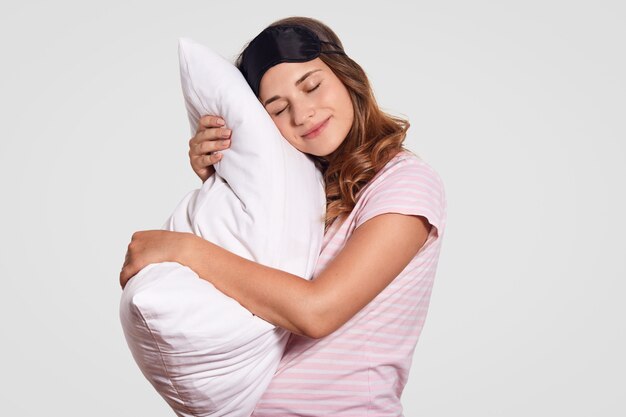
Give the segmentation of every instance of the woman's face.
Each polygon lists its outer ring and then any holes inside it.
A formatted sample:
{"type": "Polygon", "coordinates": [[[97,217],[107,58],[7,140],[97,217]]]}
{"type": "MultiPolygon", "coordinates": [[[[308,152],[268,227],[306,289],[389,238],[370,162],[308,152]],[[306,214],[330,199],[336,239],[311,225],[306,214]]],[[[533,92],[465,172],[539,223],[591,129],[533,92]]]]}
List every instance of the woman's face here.
{"type": "Polygon", "coordinates": [[[347,88],[324,62],[319,58],[307,62],[297,63],[280,63],[267,70],[261,79],[259,91],[259,98],[283,136],[297,149],[305,153],[318,156],[327,156],[337,149],[344,140],[351,129],[354,118],[354,109],[347,88]],[[321,129],[310,132],[315,128],[322,124],[321,129]]]}

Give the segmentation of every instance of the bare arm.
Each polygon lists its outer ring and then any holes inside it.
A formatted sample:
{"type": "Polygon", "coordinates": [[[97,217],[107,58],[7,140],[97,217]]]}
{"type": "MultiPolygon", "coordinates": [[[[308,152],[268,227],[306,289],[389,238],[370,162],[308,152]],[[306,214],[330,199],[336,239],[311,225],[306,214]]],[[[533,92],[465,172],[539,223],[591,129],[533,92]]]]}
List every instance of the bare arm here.
{"type": "Polygon", "coordinates": [[[372,218],[356,229],[342,250],[314,280],[308,281],[295,275],[259,264],[234,254],[199,237],[182,256],[181,263],[191,268],[202,278],[210,282],[222,292],[236,300],[254,314],[276,325],[298,334],[314,338],[324,337],[339,328],[374,298],[404,269],[426,241],[431,226],[424,217],[392,213],[386,213],[372,218]]]}

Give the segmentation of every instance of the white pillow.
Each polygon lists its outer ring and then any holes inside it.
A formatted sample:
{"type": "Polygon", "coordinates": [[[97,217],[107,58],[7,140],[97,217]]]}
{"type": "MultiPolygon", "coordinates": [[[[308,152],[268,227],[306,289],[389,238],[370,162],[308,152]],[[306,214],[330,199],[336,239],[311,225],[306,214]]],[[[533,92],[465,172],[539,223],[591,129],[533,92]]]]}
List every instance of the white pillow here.
{"type": "Polygon", "coordinates": [[[212,210],[211,215],[223,216],[222,222],[211,221],[211,227],[220,229],[210,231],[201,229],[202,223],[192,230],[203,236],[211,236],[209,240],[238,254],[273,267],[306,277],[313,272],[315,264],[309,261],[317,258],[321,245],[326,202],[323,178],[310,158],[293,147],[282,135],[238,69],[231,63],[205,46],[182,37],[179,41],[179,53],[181,80],[192,135],[196,133],[199,117],[206,114],[222,116],[232,131],[231,146],[223,151],[223,158],[215,165],[216,175],[207,180],[189,213],[189,217],[197,217],[196,213],[208,199],[215,199],[214,193],[219,194],[220,208],[228,213],[216,213],[212,210]],[[233,192],[225,192],[221,187],[228,187],[233,192]],[[243,242],[232,237],[246,237],[243,242]]]}
{"type": "MultiPolygon", "coordinates": [[[[180,38],[179,53],[181,80],[192,133],[195,134],[199,117],[206,114],[221,115],[232,130],[231,147],[223,151],[223,159],[215,165],[216,173],[205,182],[202,187],[186,194],[162,228],[168,230],[194,233],[248,259],[310,279],[320,252],[324,230],[325,196],[322,176],[310,158],[291,146],[283,137],[237,68],[210,49],[189,39],[180,38]]],[[[249,416],[274,374],[286,343],[288,332],[257,317],[188,268],[172,261],[147,266],[130,280],[123,291],[120,307],[120,317],[127,342],[135,360],[144,375],[179,416],[249,416]]]]}

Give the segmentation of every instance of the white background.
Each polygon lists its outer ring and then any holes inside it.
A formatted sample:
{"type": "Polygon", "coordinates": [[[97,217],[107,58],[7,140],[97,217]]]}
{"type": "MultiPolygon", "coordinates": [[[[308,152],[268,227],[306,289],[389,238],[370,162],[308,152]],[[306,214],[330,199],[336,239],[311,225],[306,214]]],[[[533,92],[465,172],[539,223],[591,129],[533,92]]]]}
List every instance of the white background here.
{"type": "Polygon", "coordinates": [[[187,154],[190,135],[179,81],[177,43],[180,36],[192,37],[232,60],[248,40],[276,19],[293,15],[311,16],[328,24],[342,39],[347,52],[367,71],[383,109],[411,120],[409,147],[434,167],[444,179],[448,200],[448,223],[430,309],[403,398],[406,416],[626,416],[625,255],[625,54],[625,5],[618,1],[573,1],[303,2],[290,0],[279,2],[173,2],[169,5],[151,1],[87,2],[3,2],[0,8],[0,175],[2,232],[0,236],[1,414],[9,416],[173,416],[171,411],[140,373],[126,345],[118,318],[119,272],[133,231],[159,228],[183,196],[201,184],[189,166],[187,154]]]}

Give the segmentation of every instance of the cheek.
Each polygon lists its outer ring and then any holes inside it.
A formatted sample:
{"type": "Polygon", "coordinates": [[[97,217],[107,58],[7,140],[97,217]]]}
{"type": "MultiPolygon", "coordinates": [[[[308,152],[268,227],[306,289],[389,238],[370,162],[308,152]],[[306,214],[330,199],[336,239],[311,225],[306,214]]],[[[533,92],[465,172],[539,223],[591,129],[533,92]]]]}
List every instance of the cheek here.
{"type": "Polygon", "coordinates": [[[331,88],[327,88],[321,93],[320,97],[323,102],[328,103],[336,103],[336,100],[340,97],[337,93],[337,88],[333,86],[331,88]]]}
{"type": "Polygon", "coordinates": [[[336,110],[342,113],[345,117],[349,116],[350,109],[352,106],[350,97],[348,92],[346,88],[340,83],[336,85],[331,89],[328,89],[327,97],[324,98],[329,102],[334,103],[336,110]]]}
{"type": "Polygon", "coordinates": [[[348,92],[346,91],[345,91],[342,101],[343,106],[345,115],[349,122],[353,122],[352,121],[354,117],[354,109],[351,98],[348,92]]]}

